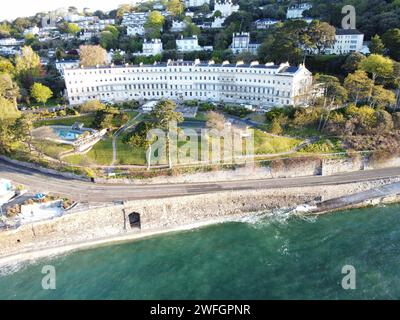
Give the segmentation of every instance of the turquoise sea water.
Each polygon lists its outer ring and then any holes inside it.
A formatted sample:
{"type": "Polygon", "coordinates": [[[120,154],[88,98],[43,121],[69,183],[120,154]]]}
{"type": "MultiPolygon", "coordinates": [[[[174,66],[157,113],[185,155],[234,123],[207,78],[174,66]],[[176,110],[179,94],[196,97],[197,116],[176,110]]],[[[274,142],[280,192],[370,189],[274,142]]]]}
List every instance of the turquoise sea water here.
{"type": "Polygon", "coordinates": [[[158,236],[133,242],[88,250],[45,261],[41,260],[23,267],[19,271],[0,277],[0,298],[7,299],[182,299],[382,299],[400,299],[400,205],[339,212],[307,220],[293,217],[285,220],[277,217],[245,222],[226,223],[194,230],[158,236]],[[45,291],[41,287],[43,265],[53,264],[56,269],[56,290],[45,291]],[[353,265],[356,270],[356,290],[344,290],[341,286],[343,265],[353,265]]]}

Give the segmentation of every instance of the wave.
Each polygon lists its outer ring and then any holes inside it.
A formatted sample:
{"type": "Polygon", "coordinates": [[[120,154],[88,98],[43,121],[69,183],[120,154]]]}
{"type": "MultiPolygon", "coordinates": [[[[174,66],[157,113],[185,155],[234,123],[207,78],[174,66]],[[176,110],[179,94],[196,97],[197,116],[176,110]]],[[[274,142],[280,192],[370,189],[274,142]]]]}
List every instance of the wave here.
{"type": "Polygon", "coordinates": [[[273,224],[286,224],[294,219],[299,219],[306,222],[313,223],[317,222],[318,216],[314,215],[307,215],[308,212],[313,210],[314,207],[306,205],[302,205],[295,208],[287,208],[277,209],[262,213],[258,214],[254,214],[240,219],[239,222],[245,223],[257,228],[262,227],[273,224]]]}
{"type": "Polygon", "coordinates": [[[17,262],[9,264],[3,265],[0,268],[0,278],[3,277],[8,276],[14,273],[25,270],[28,266],[30,266],[33,262],[24,261],[22,262],[17,262]]]}

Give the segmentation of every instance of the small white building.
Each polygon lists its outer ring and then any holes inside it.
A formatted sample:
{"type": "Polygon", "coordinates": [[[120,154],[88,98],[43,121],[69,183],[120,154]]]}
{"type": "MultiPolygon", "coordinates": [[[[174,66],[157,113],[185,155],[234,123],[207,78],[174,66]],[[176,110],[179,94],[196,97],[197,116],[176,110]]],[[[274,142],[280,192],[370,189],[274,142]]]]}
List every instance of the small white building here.
{"type": "Polygon", "coordinates": [[[24,41],[22,40],[18,40],[14,38],[6,38],[4,39],[0,39],[0,46],[17,46],[23,44],[24,41]]]}
{"type": "Polygon", "coordinates": [[[149,41],[145,40],[143,44],[143,48],[142,53],[143,56],[153,56],[161,54],[163,51],[163,45],[161,41],[161,39],[153,39],[149,41]]]}
{"type": "Polygon", "coordinates": [[[55,66],[57,70],[62,77],[64,77],[64,70],[67,69],[76,68],[80,66],[79,60],[66,61],[64,60],[59,61],[57,60],[55,64],[55,66]]]}
{"type": "Polygon", "coordinates": [[[260,30],[263,29],[267,29],[274,25],[282,21],[278,20],[272,19],[260,19],[255,21],[256,28],[260,30]]]}
{"type": "Polygon", "coordinates": [[[5,203],[7,203],[10,199],[14,197],[15,193],[15,189],[14,189],[10,180],[4,179],[0,179],[0,207],[5,203]]]}
{"type": "Polygon", "coordinates": [[[200,51],[204,49],[199,45],[197,35],[195,35],[191,37],[185,37],[181,36],[181,38],[176,40],[176,43],[177,51],[181,52],[185,52],[200,51]]]}
{"type": "Polygon", "coordinates": [[[211,28],[218,29],[222,28],[223,26],[224,21],[225,23],[225,18],[219,17],[215,17],[211,25],[211,28]]]}
{"type": "Polygon", "coordinates": [[[144,26],[137,25],[135,26],[128,26],[127,29],[127,35],[130,36],[135,36],[137,35],[142,36],[146,33],[145,32],[144,26]]]}
{"type": "Polygon", "coordinates": [[[87,19],[91,17],[82,16],[84,15],[74,14],[69,14],[64,16],[64,19],[66,22],[73,23],[87,20],[87,19]]]}
{"type": "Polygon", "coordinates": [[[123,19],[121,25],[126,27],[127,29],[127,35],[131,36],[140,35],[142,35],[141,36],[145,34],[145,30],[144,26],[148,18],[149,14],[148,12],[134,12],[130,13],[126,13],[123,15],[123,19]]]}
{"type": "Polygon", "coordinates": [[[218,11],[221,12],[222,16],[223,17],[227,17],[231,15],[233,13],[239,11],[239,5],[234,5],[231,0],[216,0],[215,3],[214,10],[213,14],[218,11]]]}
{"type": "Polygon", "coordinates": [[[124,55],[125,57],[126,52],[122,50],[118,49],[114,51],[114,49],[111,49],[107,54],[106,60],[107,64],[112,64],[114,59],[114,55],[117,54],[118,54],[123,57],[124,55]]]}
{"type": "Polygon", "coordinates": [[[88,31],[87,30],[83,31],[79,36],[79,39],[82,41],[87,41],[93,38],[93,37],[98,35],[100,33],[93,31],[88,31]]]}
{"type": "Polygon", "coordinates": [[[187,24],[185,21],[180,21],[174,20],[172,23],[171,32],[181,32],[186,28],[187,24]]]}
{"type": "Polygon", "coordinates": [[[194,17],[194,12],[190,11],[191,10],[186,10],[185,15],[186,16],[192,18],[194,17]]]}
{"type": "Polygon", "coordinates": [[[360,52],[363,50],[364,34],[356,29],[336,29],[336,37],[335,43],[332,48],[331,48],[326,51],[327,54],[336,54],[338,55],[343,54],[347,54],[355,52],[360,52]]]}
{"type": "Polygon", "coordinates": [[[82,29],[86,31],[90,31],[99,32],[103,30],[109,25],[114,25],[115,23],[115,19],[108,19],[100,20],[96,17],[92,17],[98,19],[85,20],[77,23],[78,26],[82,29]]]}
{"type": "Polygon", "coordinates": [[[23,34],[26,35],[28,34],[39,35],[40,32],[40,28],[36,26],[33,26],[35,27],[29,28],[24,30],[23,34]]]}
{"type": "Polygon", "coordinates": [[[18,55],[21,54],[21,51],[19,47],[1,46],[0,47],[0,55],[10,56],[14,55],[18,55]]]}
{"type": "Polygon", "coordinates": [[[234,33],[232,39],[232,43],[231,48],[233,52],[233,53],[238,54],[244,52],[250,52],[254,54],[256,54],[258,49],[260,46],[260,44],[252,43],[250,41],[250,33],[234,33]]]}
{"type": "Polygon", "coordinates": [[[153,5],[153,9],[156,10],[161,11],[165,9],[164,5],[160,3],[157,3],[153,5]]]}
{"type": "Polygon", "coordinates": [[[211,5],[210,4],[210,0],[185,0],[185,6],[188,7],[199,7],[205,4],[211,5]]]}
{"type": "Polygon", "coordinates": [[[143,112],[147,113],[152,112],[155,107],[158,103],[160,101],[150,101],[146,103],[141,107],[141,108],[143,112]]]}
{"type": "Polygon", "coordinates": [[[296,19],[303,18],[303,12],[312,8],[312,4],[308,3],[303,3],[301,4],[295,5],[288,8],[286,16],[287,19],[296,19]]]}

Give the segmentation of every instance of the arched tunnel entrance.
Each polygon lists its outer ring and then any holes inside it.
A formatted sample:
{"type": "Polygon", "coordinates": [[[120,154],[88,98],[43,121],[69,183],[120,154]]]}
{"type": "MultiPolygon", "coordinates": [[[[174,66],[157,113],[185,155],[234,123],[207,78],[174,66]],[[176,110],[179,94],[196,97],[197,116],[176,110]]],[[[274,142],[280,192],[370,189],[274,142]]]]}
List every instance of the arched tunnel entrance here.
{"type": "Polygon", "coordinates": [[[141,223],[140,214],[136,212],[133,212],[128,215],[129,223],[131,228],[141,228],[141,223]]]}

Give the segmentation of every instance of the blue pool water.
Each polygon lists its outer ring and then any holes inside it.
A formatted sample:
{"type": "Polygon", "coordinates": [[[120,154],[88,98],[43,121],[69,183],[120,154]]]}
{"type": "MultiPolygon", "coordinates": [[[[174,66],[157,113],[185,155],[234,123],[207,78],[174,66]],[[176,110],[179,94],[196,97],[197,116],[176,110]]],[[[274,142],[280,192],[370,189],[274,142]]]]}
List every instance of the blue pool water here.
{"type": "Polygon", "coordinates": [[[77,130],[67,129],[53,128],[54,133],[62,140],[73,141],[77,140],[79,136],[83,134],[86,131],[81,131],[77,130]]]}

